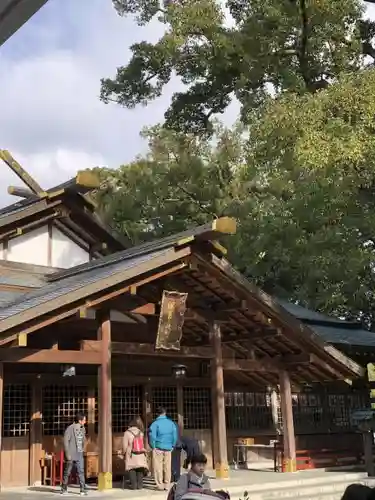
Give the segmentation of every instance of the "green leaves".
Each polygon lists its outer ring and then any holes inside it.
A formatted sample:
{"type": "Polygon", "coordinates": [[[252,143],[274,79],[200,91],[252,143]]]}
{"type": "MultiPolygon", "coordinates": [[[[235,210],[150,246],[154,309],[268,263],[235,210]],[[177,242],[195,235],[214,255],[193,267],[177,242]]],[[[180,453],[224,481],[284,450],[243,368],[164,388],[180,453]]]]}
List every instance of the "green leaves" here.
{"type": "Polygon", "coordinates": [[[231,259],[237,267],[259,285],[272,294],[301,302],[315,309],[372,323],[375,317],[373,258],[375,243],[375,145],[374,136],[375,96],[375,70],[364,70],[341,77],[341,81],[318,93],[299,95],[293,92],[286,92],[276,100],[269,100],[253,115],[250,128],[238,125],[232,132],[214,121],[212,139],[192,134],[179,134],[159,126],[144,132],[150,144],[148,155],[118,170],[104,172],[104,184],[99,196],[100,205],[115,222],[117,228],[129,236],[134,243],[174,233],[223,215],[235,216],[239,223],[238,234],[225,242],[231,259]]]}
{"type": "Polygon", "coordinates": [[[336,81],[340,73],[357,70],[362,64],[362,50],[367,54],[371,54],[373,29],[372,24],[361,22],[363,7],[361,0],[343,0],[339,2],[328,0],[311,1],[305,0],[226,0],[232,19],[228,20],[222,4],[213,0],[178,0],[162,2],[158,0],[115,0],[114,4],[120,15],[137,15],[140,23],[146,23],[156,16],[165,26],[165,33],[155,45],[144,42],[132,46],[133,56],[126,66],[118,68],[115,78],[104,78],[101,83],[101,99],[105,102],[113,100],[124,106],[133,107],[137,104],[145,104],[159,96],[174,73],[187,87],[173,96],[172,103],[165,115],[167,127],[177,131],[200,133],[213,131],[212,118],[225,110],[235,97],[241,104],[243,121],[249,121],[251,110],[265,102],[268,97],[280,95],[287,90],[298,94],[317,91],[336,81]]]}

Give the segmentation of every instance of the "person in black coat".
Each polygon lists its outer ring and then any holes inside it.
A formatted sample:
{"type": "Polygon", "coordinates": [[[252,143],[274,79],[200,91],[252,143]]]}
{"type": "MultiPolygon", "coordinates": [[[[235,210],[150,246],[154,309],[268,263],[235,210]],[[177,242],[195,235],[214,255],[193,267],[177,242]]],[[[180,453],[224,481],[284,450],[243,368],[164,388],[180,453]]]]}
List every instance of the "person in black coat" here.
{"type": "Polygon", "coordinates": [[[171,468],[172,476],[171,481],[176,483],[179,479],[181,474],[181,452],[182,450],[186,453],[186,458],[184,462],[183,467],[186,471],[188,469],[191,463],[193,457],[199,456],[201,452],[198,440],[192,437],[184,436],[179,437],[176,445],[172,453],[172,461],[171,468]]]}
{"type": "Polygon", "coordinates": [[[171,463],[171,483],[176,482],[180,479],[181,471],[181,454],[182,446],[180,438],[178,438],[176,445],[172,452],[171,463]]]}
{"type": "Polygon", "coordinates": [[[181,436],[180,441],[181,445],[181,449],[185,451],[186,455],[186,458],[184,462],[183,467],[185,470],[188,469],[193,457],[198,456],[202,453],[201,452],[198,440],[192,437],[185,436],[181,436]]]}

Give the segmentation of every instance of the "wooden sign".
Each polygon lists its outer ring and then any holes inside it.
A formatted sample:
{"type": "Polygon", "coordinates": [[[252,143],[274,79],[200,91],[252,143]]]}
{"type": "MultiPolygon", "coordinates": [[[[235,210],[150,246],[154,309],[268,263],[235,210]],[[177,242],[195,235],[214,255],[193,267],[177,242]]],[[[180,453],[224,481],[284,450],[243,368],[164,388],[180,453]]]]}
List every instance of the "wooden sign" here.
{"type": "Polygon", "coordinates": [[[183,293],[172,291],[163,291],[163,294],[158,329],[155,346],[156,350],[160,349],[169,350],[179,350],[182,334],[182,330],[184,322],[184,316],[186,309],[187,293],[183,293]]]}

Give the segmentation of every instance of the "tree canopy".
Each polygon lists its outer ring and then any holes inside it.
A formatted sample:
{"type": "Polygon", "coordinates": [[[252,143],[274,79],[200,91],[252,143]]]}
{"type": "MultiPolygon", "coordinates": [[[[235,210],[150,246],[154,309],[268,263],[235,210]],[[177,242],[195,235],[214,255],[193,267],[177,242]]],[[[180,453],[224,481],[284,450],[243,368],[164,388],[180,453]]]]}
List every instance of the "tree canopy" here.
{"type": "Polygon", "coordinates": [[[240,125],[232,131],[216,125],[213,139],[169,131],[159,127],[148,131],[150,153],[119,169],[104,172],[105,186],[100,195],[100,204],[122,232],[126,233],[134,243],[169,234],[223,215],[235,216],[239,222],[239,233],[226,242],[231,258],[239,269],[270,293],[289,299],[298,300],[314,308],[351,318],[362,319],[370,325],[375,318],[373,260],[375,240],[375,142],[373,118],[375,114],[375,70],[367,70],[348,76],[318,94],[286,94],[264,108],[262,115],[253,121],[250,134],[240,125]]]}
{"type": "Polygon", "coordinates": [[[167,127],[180,131],[200,133],[212,130],[212,116],[223,112],[235,97],[241,104],[242,119],[246,121],[249,111],[262,104],[269,95],[279,95],[288,90],[298,93],[315,92],[335,82],[341,73],[354,71],[363,66],[365,54],[373,58],[375,54],[372,42],[375,31],[374,23],[363,20],[364,3],[360,0],[228,0],[224,3],[216,0],[113,0],[114,5],[120,16],[134,15],[141,25],[156,19],[166,27],[164,33],[156,43],[140,42],[131,46],[132,57],[126,66],[118,67],[116,77],[102,79],[101,98],[104,102],[113,101],[130,108],[140,104],[144,105],[160,96],[165,86],[175,76],[185,84],[184,90],[174,93],[172,102],[165,115],[167,127]]]}
{"type": "Polygon", "coordinates": [[[223,5],[210,0],[115,0],[114,4],[120,15],[134,14],[140,23],[147,23],[156,18],[165,25],[165,33],[156,44],[143,42],[132,47],[133,56],[128,65],[118,69],[116,78],[103,80],[101,97],[129,107],[147,103],[159,96],[173,75],[180,76],[186,88],[174,96],[164,124],[144,132],[150,144],[148,153],[114,171],[102,170],[103,188],[98,194],[99,203],[105,213],[134,243],[169,234],[223,215],[235,216],[239,222],[238,235],[227,240],[230,258],[240,270],[270,293],[335,315],[362,320],[371,327],[375,322],[374,284],[375,208],[375,78],[373,41],[375,24],[363,18],[363,3],[358,0],[227,0],[226,7],[232,16],[229,24],[223,5]],[[241,121],[230,131],[218,123],[214,115],[223,112],[234,97],[241,102],[241,121]]]}

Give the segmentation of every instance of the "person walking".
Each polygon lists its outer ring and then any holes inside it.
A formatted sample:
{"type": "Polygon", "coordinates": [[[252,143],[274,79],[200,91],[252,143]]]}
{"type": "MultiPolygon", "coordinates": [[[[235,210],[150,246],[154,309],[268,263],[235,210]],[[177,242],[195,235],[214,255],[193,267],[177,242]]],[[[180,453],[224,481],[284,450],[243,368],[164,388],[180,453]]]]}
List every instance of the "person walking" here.
{"type": "Polygon", "coordinates": [[[61,487],[61,494],[67,494],[68,480],[74,466],[75,467],[79,478],[80,490],[80,495],[83,496],[87,495],[87,491],[85,482],[84,463],[84,452],[86,433],[85,427],[86,417],[83,413],[78,413],[73,424],[69,425],[66,430],[64,436],[64,450],[66,462],[64,472],[63,481],[61,487]]]}
{"type": "Polygon", "coordinates": [[[172,420],[167,417],[165,408],[158,408],[158,416],[150,426],[149,437],[149,443],[152,450],[153,471],[157,489],[162,490],[169,490],[171,479],[171,459],[172,451],[176,445],[178,436],[177,426],[172,420]]]}
{"type": "Polygon", "coordinates": [[[143,488],[143,481],[148,469],[145,446],[144,445],[144,426],[140,416],[131,421],[127,430],[125,431],[123,439],[123,449],[125,464],[125,469],[129,474],[130,484],[130,488],[134,490],[143,488]]]}

